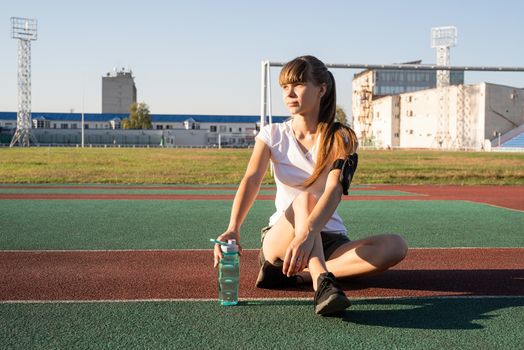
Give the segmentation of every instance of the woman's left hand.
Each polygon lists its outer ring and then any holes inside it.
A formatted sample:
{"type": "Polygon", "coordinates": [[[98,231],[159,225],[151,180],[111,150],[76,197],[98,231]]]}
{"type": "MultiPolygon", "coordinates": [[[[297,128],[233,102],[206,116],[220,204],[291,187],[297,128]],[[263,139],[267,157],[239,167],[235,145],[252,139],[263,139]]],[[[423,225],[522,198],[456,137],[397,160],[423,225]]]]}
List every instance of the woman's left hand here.
{"type": "Polygon", "coordinates": [[[287,249],[283,265],[283,273],[289,277],[300,272],[305,268],[306,268],[313,248],[314,242],[314,238],[310,236],[304,235],[299,235],[294,238],[289,245],[287,249]]]}

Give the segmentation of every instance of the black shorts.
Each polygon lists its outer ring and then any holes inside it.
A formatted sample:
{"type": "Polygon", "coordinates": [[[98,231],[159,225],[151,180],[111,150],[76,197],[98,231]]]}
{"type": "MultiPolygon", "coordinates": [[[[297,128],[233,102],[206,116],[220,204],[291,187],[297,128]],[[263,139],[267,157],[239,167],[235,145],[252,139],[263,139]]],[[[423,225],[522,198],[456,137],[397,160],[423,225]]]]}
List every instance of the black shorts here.
{"type": "MultiPolygon", "coordinates": [[[[339,233],[333,232],[326,232],[322,231],[321,234],[324,256],[325,260],[328,260],[335,250],[346,243],[351,242],[347,235],[339,233]]],[[[271,228],[271,226],[266,226],[261,231],[261,244],[262,244],[266,234],[271,228]]],[[[261,246],[259,257],[259,262],[261,266],[265,262],[265,258],[263,255],[263,251],[261,246]]]]}

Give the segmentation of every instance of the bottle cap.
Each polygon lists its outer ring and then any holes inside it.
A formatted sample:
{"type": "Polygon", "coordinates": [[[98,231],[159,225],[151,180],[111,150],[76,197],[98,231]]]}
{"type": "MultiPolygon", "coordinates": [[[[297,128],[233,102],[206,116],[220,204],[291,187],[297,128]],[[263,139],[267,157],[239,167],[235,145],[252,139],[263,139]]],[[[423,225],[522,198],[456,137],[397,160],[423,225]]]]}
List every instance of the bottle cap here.
{"type": "Polygon", "coordinates": [[[220,245],[221,251],[225,253],[237,253],[239,250],[237,243],[236,245],[236,240],[232,239],[227,241],[229,242],[225,245],[220,245]]]}

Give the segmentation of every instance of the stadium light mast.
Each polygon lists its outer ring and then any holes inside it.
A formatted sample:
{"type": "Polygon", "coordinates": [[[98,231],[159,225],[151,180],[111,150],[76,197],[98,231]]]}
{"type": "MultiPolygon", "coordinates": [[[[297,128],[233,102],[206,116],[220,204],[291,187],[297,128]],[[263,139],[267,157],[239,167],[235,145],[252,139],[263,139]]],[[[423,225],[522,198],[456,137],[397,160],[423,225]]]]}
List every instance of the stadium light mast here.
{"type": "Polygon", "coordinates": [[[12,147],[18,143],[21,146],[30,146],[31,142],[37,144],[36,138],[31,132],[32,125],[31,124],[31,41],[37,40],[37,20],[33,19],[15,17],[11,17],[12,31],[12,39],[18,39],[18,98],[17,127],[9,147],[12,147]]]}
{"type": "MultiPolygon", "coordinates": [[[[436,73],[436,85],[439,102],[439,107],[438,124],[434,140],[434,144],[442,148],[451,148],[453,144],[450,131],[449,92],[447,88],[450,84],[450,70],[438,70],[436,73]]],[[[453,26],[446,26],[444,27],[435,27],[431,29],[431,47],[436,49],[437,56],[436,61],[437,66],[450,66],[450,48],[456,45],[457,41],[457,28],[453,26]]]]}
{"type": "MultiPolygon", "coordinates": [[[[450,66],[450,48],[453,47],[457,44],[457,28],[453,26],[447,26],[445,27],[435,27],[431,29],[431,47],[437,49],[437,55],[436,64],[439,66],[450,66]]],[[[449,70],[437,71],[437,88],[449,86],[450,82],[450,75],[449,70]]]]}

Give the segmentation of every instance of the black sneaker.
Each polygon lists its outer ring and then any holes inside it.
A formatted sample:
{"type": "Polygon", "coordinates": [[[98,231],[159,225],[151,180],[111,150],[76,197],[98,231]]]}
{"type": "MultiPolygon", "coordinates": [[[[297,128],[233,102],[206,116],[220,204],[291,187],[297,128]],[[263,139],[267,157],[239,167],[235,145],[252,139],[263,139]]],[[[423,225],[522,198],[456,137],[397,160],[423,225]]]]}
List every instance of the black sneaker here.
{"type": "Polygon", "coordinates": [[[349,300],[336,281],[334,275],[329,272],[319,274],[317,288],[314,299],[315,314],[326,315],[340,313],[350,306],[351,304],[349,300]]]}
{"type": "Polygon", "coordinates": [[[256,283],[256,287],[260,288],[271,289],[279,289],[291,287],[297,287],[298,277],[296,276],[287,277],[282,271],[282,266],[276,266],[272,264],[265,260],[260,270],[256,283]]]}
{"type": "Polygon", "coordinates": [[[262,267],[263,265],[266,261],[265,256],[264,257],[262,246],[259,251],[258,258],[259,267],[262,267]]]}

